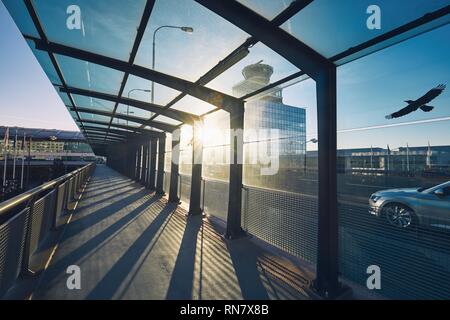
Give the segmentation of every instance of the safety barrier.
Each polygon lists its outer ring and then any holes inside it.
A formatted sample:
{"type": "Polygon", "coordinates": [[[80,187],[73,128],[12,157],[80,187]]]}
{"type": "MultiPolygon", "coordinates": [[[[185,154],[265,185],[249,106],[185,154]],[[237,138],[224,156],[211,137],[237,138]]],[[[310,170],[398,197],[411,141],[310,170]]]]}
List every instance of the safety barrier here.
{"type": "MultiPolygon", "coordinates": [[[[40,270],[32,270],[31,262],[33,256],[38,252],[49,237],[51,231],[65,223],[67,213],[71,211],[85,184],[95,168],[95,163],[91,163],[82,168],[78,169],[59,178],[46,183],[0,204],[0,298],[16,283],[17,277],[31,275],[40,270]]],[[[44,251],[44,256],[40,259],[47,260],[51,252],[44,251]]]]}

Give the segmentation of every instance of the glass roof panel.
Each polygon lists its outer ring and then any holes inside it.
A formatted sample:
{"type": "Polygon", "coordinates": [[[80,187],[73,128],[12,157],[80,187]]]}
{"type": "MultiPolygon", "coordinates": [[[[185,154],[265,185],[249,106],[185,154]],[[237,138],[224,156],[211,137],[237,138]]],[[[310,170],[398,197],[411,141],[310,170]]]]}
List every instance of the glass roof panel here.
{"type": "Polygon", "coordinates": [[[299,71],[299,69],[262,43],[258,43],[248,50],[251,52],[246,57],[210,82],[207,87],[238,97],[241,97],[247,94],[255,91],[269,84],[277,81],[299,71]],[[245,67],[246,69],[245,75],[243,73],[245,67]]]}
{"type": "Polygon", "coordinates": [[[196,81],[201,76],[214,66],[235,48],[242,44],[249,35],[229,22],[192,0],[156,0],[150,20],[136,58],[136,64],[151,68],[152,62],[152,45],[153,34],[157,28],[167,25],[193,27],[192,33],[182,31],[181,29],[163,28],[157,32],[155,44],[155,70],[192,81],[196,81]]]}
{"type": "Polygon", "coordinates": [[[79,112],[79,114],[82,120],[92,120],[105,122],[109,122],[111,118],[112,117],[110,117],[99,115],[88,113],[79,112]]]}
{"type": "Polygon", "coordinates": [[[93,109],[109,112],[112,112],[116,103],[109,101],[101,99],[98,99],[90,97],[78,95],[73,94],[72,96],[77,107],[79,107],[93,109]]]}
{"type": "Polygon", "coordinates": [[[157,129],[150,126],[147,126],[143,128],[157,132],[163,132],[163,130],[157,129]]]}
{"type": "Polygon", "coordinates": [[[149,118],[154,114],[150,112],[145,110],[134,107],[121,104],[119,104],[116,113],[119,114],[127,115],[141,118],[145,120],[149,119],[149,118]]]}
{"type": "Polygon", "coordinates": [[[186,112],[197,115],[200,115],[210,111],[216,109],[216,107],[208,103],[194,97],[190,96],[186,96],[172,106],[171,109],[178,110],[186,112]]]}
{"type": "Polygon", "coordinates": [[[436,19],[428,23],[422,25],[403,33],[364,49],[335,61],[335,64],[339,66],[378,51],[384,49],[401,42],[422,34],[426,32],[432,31],[446,25],[450,24],[450,15],[446,15],[446,16],[436,19]]]}
{"type": "Polygon", "coordinates": [[[269,20],[271,20],[276,16],[287,8],[295,0],[236,0],[239,2],[269,20]]]}
{"type": "Polygon", "coordinates": [[[172,125],[178,125],[182,123],[182,122],[176,120],[162,115],[158,115],[154,120],[160,122],[161,122],[172,125]]]}
{"type": "Polygon", "coordinates": [[[86,126],[100,128],[108,128],[108,126],[106,125],[99,124],[89,123],[85,123],[86,126]]]}
{"type": "Polygon", "coordinates": [[[78,119],[77,113],[74,111],[68,110],[68,111],[74,120],[78,119]]]}
{"type": "Polygon", "coordinates": [[[56,58],[61,69],[64,77],[68,86],[110,94],[117,95],[120,88],[121,83],[123,79],[124,73],[110,68],[84,61],[64,56],[56,55],[56,58]]]}
{"type": "Polygon", "coordinates": [[[23,34],[30,35],[36,37],[40,37],[36,29],[25,5],[24,1],[10,0],[2,0],[1,2],[4,4],[19,29],[23,34]]]}
{"type": "Polygon", "coordinates": [[[35,49],[35,46],[33,41],[27,40],[27,42],[29,46],[39,63],[49,79],[52,84],[62,85],[60,84],[62,84],[58,75],[54,67],[48,54],[48,53],[41,51],[35,49]]]}
{"type": "Polygon", "coordinates": [[[367,22],[371,14],[366,13],[369,7],[375,3],[371,0],[315,0],[285,23],[281,27],[326,57],[329,58],[352,47],[381,35],[414,20],[448,5],[448,0],[415,0],[377,1],[381,16],[381,29],[368,29],[367,22]]]}
{"type": "Polygon", "coordinates": [[[114,118],[113,121],[114,124],[125,125],[127,126],[136,128],[141,127],[142,124],[140,123],[135,122],[131,121],[123,120],[125,119],[114,118]]]}
{"type": "Polygon", "coordinates": [[[50,41],[59,43],[123,60],[128,60],[134,40],[136,36],[138,26],[145,6],[145,0],[124,1],[120,0],[33,0],[35,9],[47,36],[50,41]]]}
{"type": "MultiPolygon", "coordinates": [[[[146,102],[151,102],[151,92],[152,82],[148,80],[144,79],[131,75],[128,78],[124,91],[123,96],[128,98],[128,96],[132,99],[138,100],[146,102]],[[150,92],[142,91],[144,90],[150,90],[150,92]]],[[[180,92],[165,86],[155,83],[154,86],[154,103],[160,105],[165,105],[181,93],[180,92]]]]}
{"type": "Polygon", "coordinates": [[[68,95],[65,93],[60,91],[59,88],[60,87],[54,86],[55,89],[57,93],[61,99],[63,103],[67,106],[71,106],[71,102],[68,95]]]}

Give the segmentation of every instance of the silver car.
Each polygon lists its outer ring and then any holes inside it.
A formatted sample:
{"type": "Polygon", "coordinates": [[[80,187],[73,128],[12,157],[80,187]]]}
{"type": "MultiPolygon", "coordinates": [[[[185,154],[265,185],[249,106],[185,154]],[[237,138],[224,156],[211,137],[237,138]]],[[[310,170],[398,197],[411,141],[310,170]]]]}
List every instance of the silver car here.
{"type": "Polygon", "coordinates": [[[370,213],[379,217],[386,219],[389,224],[399,228],[409,228],[412,226],[436,227],[450,229],[450,180],[431,188],[409,188],[382,190],[372,194],[369,200],[370,213]]]}

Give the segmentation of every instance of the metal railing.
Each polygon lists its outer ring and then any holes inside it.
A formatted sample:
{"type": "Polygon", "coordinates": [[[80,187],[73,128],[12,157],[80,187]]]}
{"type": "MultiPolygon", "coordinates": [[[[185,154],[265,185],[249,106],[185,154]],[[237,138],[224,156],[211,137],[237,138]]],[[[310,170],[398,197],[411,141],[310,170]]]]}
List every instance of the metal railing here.
{"type": "Polygon", "coordinates": [[[33,275],[41,269],[50,255],[50,250],[42,250],[43,253],[38,255],[40,260],[31,267],[32,256],[39,252],[48,239],[51,232],[67,221],[67,213],[71,212],[85,184],[95,168],[95,163],[91,163],[63,176],[28,191],[9,200],[0,203],[0,298],[15,284],[19,276],[33,275]]]}

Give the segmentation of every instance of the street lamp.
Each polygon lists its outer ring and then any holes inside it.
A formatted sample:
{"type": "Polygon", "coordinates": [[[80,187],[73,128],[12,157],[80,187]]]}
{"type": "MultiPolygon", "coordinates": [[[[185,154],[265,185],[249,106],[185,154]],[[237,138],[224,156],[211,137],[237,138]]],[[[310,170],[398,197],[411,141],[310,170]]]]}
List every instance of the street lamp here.
{"type": "MultiPolygon", "coordinates": [[[[152,70],[155,70],[155,48],[156,42],[155,44],[156,37],[156,33],[160,30],[164,28],[178,29],[185,32],[189,33],[193,33],[194,31],[193,27],[181,26],[164,25],[159,27],[155,30],[153,34],[152,51],[152,70]]],[[[152,80],[151,95],[151,103],[154,103],[154,83],[152,80]]]]}
{"type": "MultiPolygon", "coordinates": [[[[135,91],[146,92],[152,92],[151,90],[147,89],[142,89],[137,88],[129,90],[127,96],[129,100],[130,98],[130,94],[135,91]]],[[[128,117],[130,113],[129,109],[129,105],[127,105],[127,115],[128,117]]],[[[126,121],[126,125],[128,126],[128,118],[126,121]]]]}
{"type": "Polygon", "coordinates": [[[317,144],[318,140],[319,139],[313,138],[309,140],[304,143],[305,147],[304,162],[304,172],[306,175],[306,163],[307,157],[306,144],[310,142],[315,144],[316,142],[317,144]]]}

